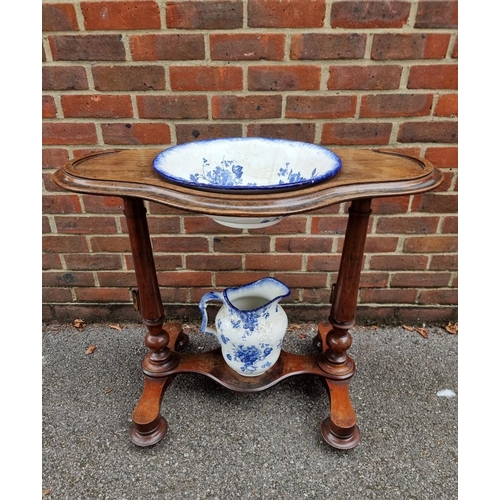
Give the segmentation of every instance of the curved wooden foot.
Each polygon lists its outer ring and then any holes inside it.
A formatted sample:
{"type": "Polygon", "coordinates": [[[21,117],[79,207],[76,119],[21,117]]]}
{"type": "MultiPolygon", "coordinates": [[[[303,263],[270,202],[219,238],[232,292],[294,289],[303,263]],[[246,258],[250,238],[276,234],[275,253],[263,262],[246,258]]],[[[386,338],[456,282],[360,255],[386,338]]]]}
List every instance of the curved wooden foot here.
{"type": "Polygon", "coordinates": [[[142,396],[140,400],[132,414],[133,423],[129,433],[131,441],[135,444],[142,447],[154,445],[161,440],[165,435],[168,429],[167,421],[160,415],[160,408],[163,396],[167,388],[176,376],[172,375],[170,376],[156,379],[152,377],[146,377],[144,389],[142,396]]]}
{"type": "Polygon", "coordinates": [[[359,429],[356,423],[356,416],[349,397],[347,380],[338,381],[329,379],[324,379],[324,383],[328,391],[330,400],[330,417],[325,419],[322,423],[321,428],[321,432],[324,439],[329,445],[335,448],[344,450],[356,447],[360,441],[360,434],[359,429]]]}
{"type": "Polygon", "coordinates": [[[152,429],[150,431],[146,431],[146,426],[141,426],[134,423],[130,429],[129,434],[131,441],[138,446],[145,447],[153,445],[162,440],[166,434],[168,429],[168,424],[164,417],[163,418],[160,414],[157,419],[148,426],[152,429]]]}
{"type": "Polygon", "coordinates": [[[353,430],[351,435],[349,437],[345,437],[341,436],[336,433],[337,430],[335,425],[331,422],[330,418],[326,418],[322,423],[321,428],[321,432],[322,436],[326,443],[333,447],[337,449],[344,450],[351,449],[355,447],[359,444],[360,440],[360,434],[358,426],[356,424],[353,430]]]}

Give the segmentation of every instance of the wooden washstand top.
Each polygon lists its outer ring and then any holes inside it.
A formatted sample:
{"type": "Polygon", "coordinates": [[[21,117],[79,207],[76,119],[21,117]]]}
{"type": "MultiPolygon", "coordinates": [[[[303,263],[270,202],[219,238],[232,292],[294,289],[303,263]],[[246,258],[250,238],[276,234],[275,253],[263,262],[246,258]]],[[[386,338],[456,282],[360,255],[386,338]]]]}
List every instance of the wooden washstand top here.
{"type": "Polygon", "coordinates": [[[198,213],[223,216],[282,216],[310,211],[349,200],[416,194],[434,189],[443,181],[443,174],[425,159],[404,154],[378,150],[345,149],[334,152],[342,159],[342,170],[331,179],[306,187],[287,191],[256,194],[213,192],[181,186],[170,182],[153,170],[152,161],[163,149],[130,149],[94,153],[69,162],[54,174],[54,180],[60,187],[73,192],[108,196],[131,197],[158,202],[176,208],[198,213]]]}

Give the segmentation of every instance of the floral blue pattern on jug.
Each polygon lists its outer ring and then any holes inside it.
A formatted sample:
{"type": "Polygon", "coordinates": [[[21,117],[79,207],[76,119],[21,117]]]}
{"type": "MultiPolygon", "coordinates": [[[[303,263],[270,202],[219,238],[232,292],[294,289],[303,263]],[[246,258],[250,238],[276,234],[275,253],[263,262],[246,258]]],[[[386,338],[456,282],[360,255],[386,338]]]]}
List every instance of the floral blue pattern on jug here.
{"type": "Polygon", "coordinates": [[[245,376],[258,376],[272,367],[278,359],[281,351],[282,341],[287,329],[288,320],[285,312],[278,302],[290,294],[290,290],[285,284],[274,278],[268,277],[239,287],[226,289],[222,292],[209,292],[202,297],[199,306],[202,316],[201,332],[215,335],[220,344],[224,361],[234,370],[238,373],[245,376]],[[214,300],[222,302],[222,306],[219,310],[215,319],[216,330],[208,327],[207,303],[214,300]]]}

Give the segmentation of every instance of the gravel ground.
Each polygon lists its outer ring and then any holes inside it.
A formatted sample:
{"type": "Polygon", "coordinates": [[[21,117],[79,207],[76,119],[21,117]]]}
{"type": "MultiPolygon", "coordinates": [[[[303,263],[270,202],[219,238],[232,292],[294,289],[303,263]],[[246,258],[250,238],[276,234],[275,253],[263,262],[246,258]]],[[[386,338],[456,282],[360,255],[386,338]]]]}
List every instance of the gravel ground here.
{"type": "MultiPolygon", "coordinates": [[[[179,375],[168,389],[162,404],[162,413],[169,422],[168,436],[151,448],[138,448],[129,441],[130,415],[142,392],[143,380],[140,365],[146,350],[143,343],[145,328],[137,324],[114,325],[91,324],[80,330],[70,325],[47,325],[43,327],[42,494],[47,499],[127,499],[291,499],[392,499],[445,500],[458,498],[458,335],[449,334],[442,327],[427,327],[428,338],[400,327],[357,327],[352,330],[353,342],[350,352],[358,369],[351,380],[350,391],[361,432],[361,444],[353,450],[341,451],[330,448],[320,437],[320,423],[329,413],[328,396],[316,377],[294,376],[258,394],[235,393],[200,375],[179,375]],[[438,396],[441,390],[452,390],[451,397],[438,396]],[[85,354],[89,346],[97,346],[92,354],[85,354]]],[[[311,340],[316,334],[315,324],[291,325],[283,343],[286,350],[299,353],[314,353],[311,340]]],[[[185,325],[191,340],[190,351],[200,351],[216,347],[215,340],[198,332],[198,325],[185,325]]]]}

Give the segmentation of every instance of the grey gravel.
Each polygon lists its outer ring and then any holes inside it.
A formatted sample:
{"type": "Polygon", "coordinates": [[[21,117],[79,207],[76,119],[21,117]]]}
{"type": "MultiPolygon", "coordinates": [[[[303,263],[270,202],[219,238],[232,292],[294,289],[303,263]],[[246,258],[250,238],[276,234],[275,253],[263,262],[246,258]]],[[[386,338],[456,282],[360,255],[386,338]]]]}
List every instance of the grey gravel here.
{"type": "MultiPolygon", "coordinates": [[[[234,393],[201,375],[179,375],[168,389],[162,404],[162,413],[170,423],[167,437],[151,448],[136,447],[128,439],[130,416],[142,392],[143,380],[140,365],[146,350],[143,342],[145,330],[141,324],[120,324],[121,331],[106,324],[91,324],[79,330],[70,325],[44,325],[42,349],[43,356],[42,489],[47,499],[142,499],[379,499],[458,499],[458,337],[439,327],[428,327],[428,338],[400,327],[357,327],[352,330],[353,342],[350,352],[358,369],[351,381],[350,391],[361,432],[361,443],[357,448],[347,451],[334,450],[322,441],[319,425],[329,412],[327,394],[317,377],[295,376],[257,394],[234,393]],[[440,397],[436,393],[446,389],[456,394],[451,397],[440,397]],[[93,354],[84,354],[90,344],[97,346],[93,354]]],[[[314,353],[311,340],[316,333],[315,324],[291,325],[283,343],[286,350],[299,353],[314,353]]],[[[199,333],[198,325],[185,325],[192,342],[188,349],[194,352],[216,347],[216,340],[199,333]]]]}

